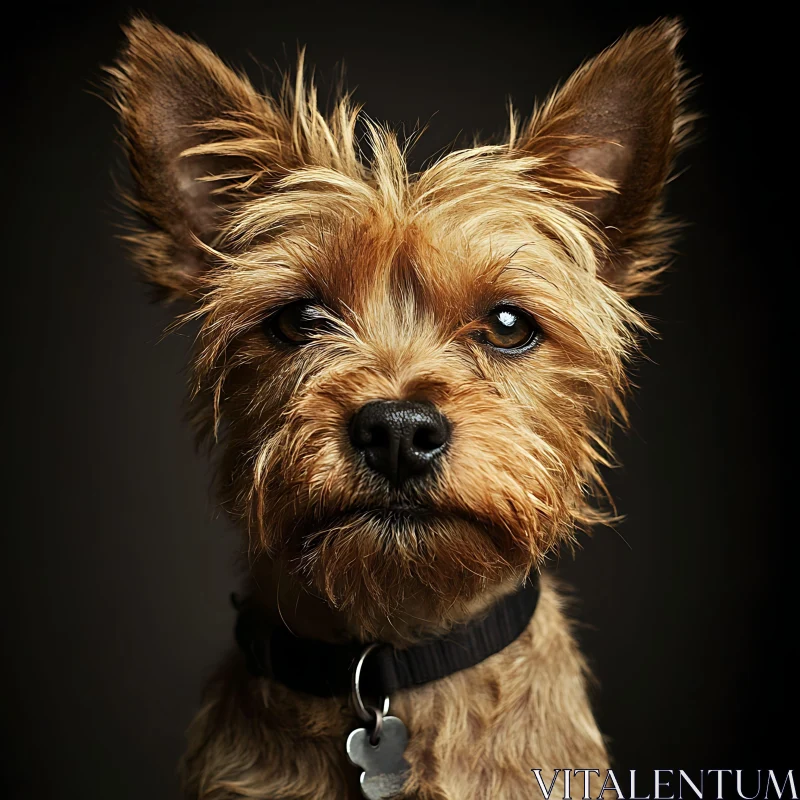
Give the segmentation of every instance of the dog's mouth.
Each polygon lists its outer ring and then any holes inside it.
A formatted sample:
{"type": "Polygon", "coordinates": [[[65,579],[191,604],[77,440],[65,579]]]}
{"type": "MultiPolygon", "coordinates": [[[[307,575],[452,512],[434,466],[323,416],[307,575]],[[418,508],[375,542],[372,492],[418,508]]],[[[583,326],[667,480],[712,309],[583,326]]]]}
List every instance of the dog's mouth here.
{"type": "Polygon", "coordinates": [[[360,510],[354,513],[365,518],[382,522],[417,521],[429,520],[441,516],[441,512],[429,507],[408,503],[396,503],[387,506],[360,510]]]}
{"type": "Polygon", "coordinates": [[[388,528],[395,527],[403,528],[415,525],[429,525],[449,521],[480,525],[481,521],[475,516],[461,512],[440,509],[432,506],[408,502],[395,502],[388,505],[353,507],[331,515],[321,521],[324,528],[330,530],[340,527],[347,528],[355,522],[380,525],[388,528]]]}

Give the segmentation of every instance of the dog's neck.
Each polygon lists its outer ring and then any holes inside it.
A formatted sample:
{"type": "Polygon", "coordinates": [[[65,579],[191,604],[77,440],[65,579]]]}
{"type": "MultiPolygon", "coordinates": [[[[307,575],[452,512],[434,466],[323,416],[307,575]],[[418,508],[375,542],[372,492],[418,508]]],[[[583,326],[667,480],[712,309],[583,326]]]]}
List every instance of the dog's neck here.
{"type": "Polygon", "coordinates": [[[429,603],[422,592],[388,615],[374,608],[359,608],[337,609],[304,586],[291,572],[283,561],[261,558],[250,569],[249,592],[254,601],[266,612],[276,625],[283,625],[299,637],[335,643],[356,640],[367,642],[379,641],[398,646],[406,645],[425,637],[442,633],[458,623],[466,621],[483,613],[501,597],[513,591],[521,583],[522,577],[491,586],[473,598],[448,604],[445,608],[429,603]]]}

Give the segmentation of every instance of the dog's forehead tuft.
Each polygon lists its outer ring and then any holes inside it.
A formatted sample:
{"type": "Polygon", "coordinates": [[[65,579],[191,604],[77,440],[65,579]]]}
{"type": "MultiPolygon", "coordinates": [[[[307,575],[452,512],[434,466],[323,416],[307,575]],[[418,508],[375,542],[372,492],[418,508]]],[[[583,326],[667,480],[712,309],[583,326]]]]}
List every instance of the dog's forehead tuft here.
{"type": "Polygon", "coordinates": [[[507,168],[508,159],[494,153],[472,174],[463,161],[442,162],[418,178],[395,186],[391,192],[375,183],[313,170],[287,180],[280,193],[250,202],[232,217],[223,242],[238,251],[231,265],[255,267],[267,293],[276,282],[293,284],[299,296],[317,297],[334,308],[370,306],[381,296],[436,309],[440,315],[472,313],[507,292],[521,292],[544,280],[552,284],[570,284],[596,275],[597,236],[575,216],[574,209],[538,190],[529,177],[515,184],[507,168]]]}

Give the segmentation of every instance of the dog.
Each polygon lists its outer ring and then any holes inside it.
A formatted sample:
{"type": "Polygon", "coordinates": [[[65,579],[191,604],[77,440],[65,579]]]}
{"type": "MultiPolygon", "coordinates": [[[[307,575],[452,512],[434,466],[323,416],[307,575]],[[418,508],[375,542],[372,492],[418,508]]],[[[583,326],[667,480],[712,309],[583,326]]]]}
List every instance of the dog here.
{"type": "Polygon", "coordinates": [[[200,437],[218,452],[220,504],[246,537],[248,573],[234,648],[209,684],[180,767],[187,799],[330,800],[362,796],[450,800],[537,797],[533,770],[554,775],[553,797],[565,792],[559,768],[606,769],[609,755],[587,699],[587,667],[574,642],[558,588],[543,569],[546,558],[613,514],[600,470],[611,461],[609,432],[626,419],[627,369],[649,327],[630,301],[653,287],[669,260],[677,224],[663,212],[663,192],[691,124],[684,105],[689,86],[677,49],[681,22],[666,19],[630,32],[578,70],[524,121],[511,113],[508,133],[497,143],[450,151],[418,174],[408,171],[404,140],[360,113],[345,94],[324,114],[303,68],[274,95],[262,94],[203,45],[138,16],[125,27],[126,42],[107,76],[134,182],[127,198],[140,220],[127,238],[142,274],[161,299],[184,304],[179,320],[194,320],[199,329],[191,373],[191,417],[200,437]],[[396,668],[394,683],[376,673],[396,668]]]}

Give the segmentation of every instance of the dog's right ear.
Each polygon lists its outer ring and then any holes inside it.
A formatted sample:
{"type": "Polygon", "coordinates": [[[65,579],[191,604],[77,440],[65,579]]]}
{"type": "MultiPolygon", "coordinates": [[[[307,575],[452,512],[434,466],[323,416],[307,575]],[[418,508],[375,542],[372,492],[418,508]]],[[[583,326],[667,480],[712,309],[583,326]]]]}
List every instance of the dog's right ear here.
{"type": "Polygon", "coordinates": [[[108,69],[113,104],[120,116],[123,139],[136,188],[128,199],[149,229],[130,237],[137,258],[147,278],[165,298],[194,297],[202,290],[204,274],[215,262],[205,245],[213,247],[218,237],[223,216],[257,186],[261,190],[300,164],[301,154],[290,121],[270,99],[256,92],[246,77],[231,70],[206,47],[143,18],[134,18],[124,30],[128,39],[115,65],[108,69]]]}

